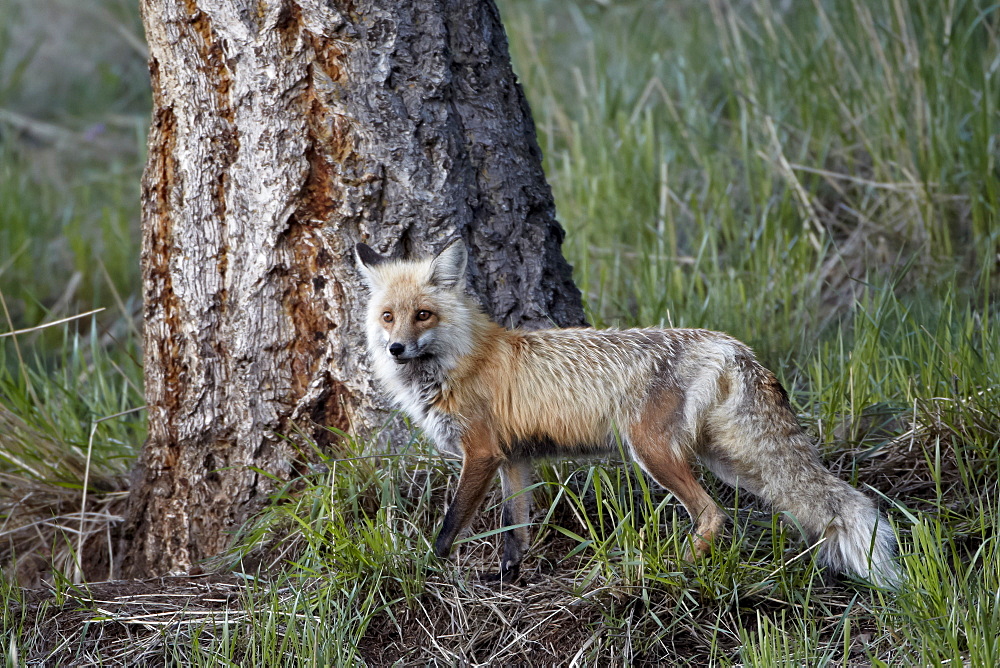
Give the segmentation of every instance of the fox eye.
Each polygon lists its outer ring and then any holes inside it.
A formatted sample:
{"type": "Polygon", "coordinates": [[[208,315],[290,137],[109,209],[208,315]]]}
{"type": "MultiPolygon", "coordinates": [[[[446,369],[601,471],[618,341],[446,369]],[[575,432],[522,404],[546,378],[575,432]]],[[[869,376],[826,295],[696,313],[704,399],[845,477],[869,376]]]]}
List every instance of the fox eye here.
{"type": "Polygon", "coordinates": [[[382,320],[387,323],[389,323],[393,322],[393,315],[391,312],[387,311],[382,314],[382,320]]]}
{"type": "Polygon", "coordinates": [[[419,310],[416,315],[416,319],[419,321],[426,321],[431,317],[432,313],[427,310],[419,310]]]}

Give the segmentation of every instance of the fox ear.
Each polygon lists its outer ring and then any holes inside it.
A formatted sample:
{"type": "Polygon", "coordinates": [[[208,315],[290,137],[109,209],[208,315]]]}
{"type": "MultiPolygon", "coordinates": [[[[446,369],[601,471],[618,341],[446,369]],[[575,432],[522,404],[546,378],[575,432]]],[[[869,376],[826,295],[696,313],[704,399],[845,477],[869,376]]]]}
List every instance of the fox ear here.
{"type": "Polygon", "coordinates": [[[431,273],[430,282],[440,287],[448,289],[455,288],[460,288],[464,286],[467,257],[467,250],[463,241],[459,238],[449,243],[431,262],[431,273]]]}
{"type": "Polygon", "coordinates": [[[357,243],[355,249],[355,253],[358,267],[364,280],[369,286],[373,286],[379,283],[377,272],[373,270],[379,265],[385,262],[386,258],[376,252],[369,246],[363,243],[357,243]]]}

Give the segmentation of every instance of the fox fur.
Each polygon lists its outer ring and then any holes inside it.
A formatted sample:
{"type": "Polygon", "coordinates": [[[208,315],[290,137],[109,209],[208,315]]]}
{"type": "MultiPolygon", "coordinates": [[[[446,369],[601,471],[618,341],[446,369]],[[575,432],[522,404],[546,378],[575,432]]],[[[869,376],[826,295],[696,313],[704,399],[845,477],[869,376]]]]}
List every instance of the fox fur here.
{"type": "Polygon", "coordinates": [[[508,330],[492,322],[465,292],[467,250],[457,239],[432,258],[390,261],[362,243],[356,246],[357,263],[370,290],[367,319],[368,348],[376,375],[394,402],[414,419],[442,450],[463,454],[459,483],[433,547],[437,557],[447,557],[456,538],[469,523],[499,470],[504,500],[504,548],[499,579],[515,579],[529,543],[531,460],[538,457],[616,452],[619,438],[644,471],[680,501],[695,523],[688,556],[706,552],[726,517],[698,481],[690,465],[696,458],[720,479],[766,500],[775,510],[791,514],[811,542],[818,542],[820,562],[839,572],[850,572],[880,586],[893,587],[900,583],[893,530],[870,499],[823,468],[813,443],[799,426],[785,392],[773,374],[757,362],[750,348],[726,334],[698,329],[556,329],[533,331],[508,330]]]}

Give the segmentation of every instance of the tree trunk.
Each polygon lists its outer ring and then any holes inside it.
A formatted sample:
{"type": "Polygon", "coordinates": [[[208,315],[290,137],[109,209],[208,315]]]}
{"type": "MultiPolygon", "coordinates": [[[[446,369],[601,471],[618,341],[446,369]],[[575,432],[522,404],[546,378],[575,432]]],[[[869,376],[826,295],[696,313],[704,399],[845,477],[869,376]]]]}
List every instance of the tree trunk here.
{"type": "Polygon", "coordinates": [[[499,323],[517,326],[582,324],[581,299],[559,250],[563,236],[544,177],[530,113],[510,66],[505,36],[492,0],[377,0],[358,4],[309,0],[141,0],[149,47],[154,107],[142,193],[145,382],[150,434],[134,470],[118,570],[125,578],[190,570],[198,561],[224,549],[234,530],[260,507],[273,487],[268,474],[284,480],[296,475],[300,454],[282,435],[304,434],[326,446],[332,437],[326,426],[363,434],[386,417],[364,354],[363,293],[350,249],[362,240],[384,253],[429,253],[457,234],[465,238],[471,252],[470,284],[499,323]]]}

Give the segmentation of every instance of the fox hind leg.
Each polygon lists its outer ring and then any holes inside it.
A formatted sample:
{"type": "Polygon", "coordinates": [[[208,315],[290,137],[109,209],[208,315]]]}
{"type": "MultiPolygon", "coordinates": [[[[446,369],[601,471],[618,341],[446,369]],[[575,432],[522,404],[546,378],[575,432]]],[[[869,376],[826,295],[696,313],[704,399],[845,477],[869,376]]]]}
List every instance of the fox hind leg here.
{"type": "Polygon", "coordinates": [[[635,452],[635,456],[641,467],[658,483],[669,491],[682,503],[695,525],[690,537],[691,541],[685,553],[686,559],[707,553],[715,536],[724,528],[726,517],[714,500],[698,482],[688,461],[669,452],[669,446],[664,446],[655,454],[635,452]]]}

